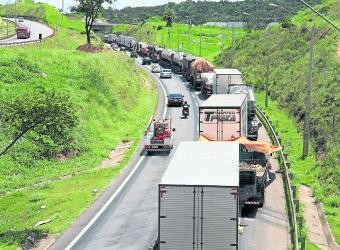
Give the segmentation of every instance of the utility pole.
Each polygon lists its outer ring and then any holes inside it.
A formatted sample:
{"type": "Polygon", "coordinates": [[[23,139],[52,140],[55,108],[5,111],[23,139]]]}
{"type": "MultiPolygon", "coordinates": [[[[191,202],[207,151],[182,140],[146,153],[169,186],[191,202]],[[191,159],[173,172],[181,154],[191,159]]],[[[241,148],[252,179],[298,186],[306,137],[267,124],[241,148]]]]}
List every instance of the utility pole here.
{"type": "Polygon", "coordinates": [[[191,45],[191,19],[188,20],[190,21],[189,28],[189,49],[191,45]]]}
{"type": "Polygon", "coordinates": [[[312,74],[314,61],[314,45],[315,27],[313,27],[311,31],[310,50],[310,59],[308,71],[307,83],[306,104],[306,110],[304,122],[304,128],[303,149],[303,153],[302,158],[305,159],[308,155],[308,151],[310,132],[310,120],[311,104],[310,100],[311,96],[312,78],[312,74]]]}
{"type": "Polygon", "coordinates": [[[179,52],[180,46],[180,31],[178,31],[178,41],[177,48],[177,52],[179,52]]]}
{"type": "Polygon", "coordinates": [[[200,58],[201,57],[202,45],[202,38],[201,25],[200,27],[200,40],[199,53],[200,58]]]}
{"type": "Polygon", "coordinates": [[[15,0],[15,26],[17,26],[17,0],[15,0]]]}
{"type": "Polygon", "coordinates": [[[162,46],[164,49],[164,31],[163,33],[164,29],[162,27],[162,46]]]}
{"type": "MultiPolygon", "coordinates": [[[[269,76],[270,64],[269,49],[269,45],[267,44],[267,53],[266,59],[267,63],[266,68],[266,79],[265,96],[265,105],[266,109],[268,107],[269,91],[269,76]]],[[[268,41],[268,28],[267,26],[265,34],[265,39],[267,43],[268,41]]]]}
{"type": "Polygon", "coordinates": [[[168,29],[168,48],[172,47],[171,46],[171,40],[170,27],[168,29]]]}
{"type": "Polygon", "coordinates": [[[269,89],[269,69],[270,67],[269,58],[267,58],[267,63],[266,76],[266,80],[265,95],[265,105],[266,109],[268,107],[268,103],[269,89]]]}
{"type": "Polygon", "coordinates": [[[62,21],[64,17],[64,0],[62,0],[62,21]]]}
{"type": "Polygon", "coordinates": [[[234,44],[234,23],[232,23],[232,48],[234,52],[234,47],[235,49],[234,44]]]}

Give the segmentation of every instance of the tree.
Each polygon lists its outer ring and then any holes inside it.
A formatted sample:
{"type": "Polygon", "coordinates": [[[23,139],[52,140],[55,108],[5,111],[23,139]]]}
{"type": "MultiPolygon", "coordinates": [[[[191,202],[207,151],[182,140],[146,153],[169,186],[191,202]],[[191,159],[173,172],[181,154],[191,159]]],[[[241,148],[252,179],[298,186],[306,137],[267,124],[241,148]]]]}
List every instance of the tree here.
{"type": "Polygon", "coordinates": [[[112,0],[75,0],[80,3],[79,4],[73,7],[72,10],[77,12],[82,13],[85,15],[85,28],[87,39],[87,43],[89,47],[91,44],[91,34],[93,23],[96,19],[98,16],[99,11],[102,7],[102,6],[105,2],[110,3],[112,3],[112,0]]]}
{"type": "Polygon", "coordinates": [[[166,27],[172,27],[172,24],[175,18],[175,13],[173,9],[169,8],[167,8],[164,13],[163,15],[163,19],[166,23],[166,27]]]}
{"type": "Polygon", "coordinates": [[[10,135],[11,139],[9,143],[0,151],[0,156],[3,155],[23,137],[26,137],[38,144],[46,146],[47,145],[54,149],[61,151],[67,148],[73,140],[72,133],[73,129],[77,126],[78,120],[75,109],[74,109],[69,97],[58,94],[53,90],[39,90],[39,91],[16,97],[14,100],[2,100],[0,104],[0,129],[3,130],[4,134],[10,135]]]}

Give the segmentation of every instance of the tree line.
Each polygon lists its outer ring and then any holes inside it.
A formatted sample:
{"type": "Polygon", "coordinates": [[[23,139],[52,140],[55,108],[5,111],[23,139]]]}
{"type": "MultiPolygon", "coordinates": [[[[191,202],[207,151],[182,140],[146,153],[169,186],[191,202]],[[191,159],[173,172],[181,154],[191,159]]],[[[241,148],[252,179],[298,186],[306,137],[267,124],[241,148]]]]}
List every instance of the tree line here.
{"type": "MultiPolygon", "coordinates": [[[[102,15],[107,21],[118,23],[134,23],[155,16],[163,16],[167,9],[172,9],[176,15],[175,16],[175,22],[183,23],[202,24],[208,22],[224,22],[233,21],[256,22],[268,23],[276,21],[281,21],[290,15],[289,12],[293,14],[306,7],[299,1],[291,0],[248,0],[237,2],[230,2],[222,0],[218,2],[200,1],[195,2],[191,0],[187,0],[178,4],[172,2],[162,5],[150,7],[129,7],[119,10],[111,8],[105,9],[102,10],[102,15]]],[[[320,0],[309,0],[308,3],[314,5],[320,2],[320,0]]]]}

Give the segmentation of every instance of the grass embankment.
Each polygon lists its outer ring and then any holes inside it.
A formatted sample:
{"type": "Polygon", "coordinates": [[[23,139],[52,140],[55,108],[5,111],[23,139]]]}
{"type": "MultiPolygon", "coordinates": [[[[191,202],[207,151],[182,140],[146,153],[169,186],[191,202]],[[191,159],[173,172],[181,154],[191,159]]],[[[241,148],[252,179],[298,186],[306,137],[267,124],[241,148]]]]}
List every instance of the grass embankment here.
{"type": "MultiPolygon", "coordinates": [[[[287,29],[283,29],[278,26],[271,27],[268,31],[257,31],[247,36],[242,40],[237,42],[237,51],[225,50],[217,60],[220,65],[239,68],[243,72],[245,81],[254,84],[258,90],[264,90],[266,79],[266,67],[268,60],[270,64],[269,86],[271,98],[277,102],[271,102],[266,111],[279,133],[289,157],[292,166],[291,170],[294,175],[293,183],[298,186],[303,184],[311,187],[318,201],[323,202],[327,219],[330,225],[337,242],[340,242],[340,191],[339,187],[340,179],[339,154],[340,150],[339,138],[339,109],[340,77],[339,72],[340,62],[336,55],[336,49],[340,38],[338,32],[310,11],[303,11],[291,20],[297,26],[287,29]],[[302,160],[302,135],[305,110],[306,83],[309,58],[310,28],[315,25],[316,29],[314,52],[315,56],[313,71],[311,125],[311,134],[312,144],[309,151],[309,155],[306,160],[302,160]]],[[[340,1],[328,0],[316,8],[332,20],[340,21],[340,1]]],[[[259,95],[258,103],[263,104],[263,95],[259,95]]]]}
{"type": "Polygon", "coordinates": [[[0,18],[0,40],[10,36],[15,35],[16,31],[15,30],[15,25],[11,22],[7,22],[7,21],[0,18]]]}
{"type": "MultiPolygon", "coordinates": [[[[135,37],[139,40],[173,49],[173,50],[188,53],[199,56],[200,54],[200,34],[202,34],[201,56],[211,61],[218,55],[223,47],[230,47],[232,43],[232,38],[233,30],[230,28],[225,28],[209,26],[193,26],[191,27],[185,24],[173,23],[173,27],[169,28],[165,27],[165,22],[161,21],[160,18],[155,17],[147,21],[142,25],[134,25],[128,26],[124,24],[114,27],[113,32],[121,32],[135,37]],[[159,27],[163,28],[160,30],[156,29],[159,27]]],[[[247,32],[240,28],[234,28],[234,38],[242,38],[247,32]]]]}
{"type": "MultiPolygon", "coordinates": [[[[95,55],[78,51],[75,48],[84,43],[86,38],[77,29],[67,29],[74,21],[65,18],[64,26],[59,26],[59,30],[54,37],[43,43],[29,46],[12,48],[0,48],[0,100],[6,100],[39,88],[54,89],[60,93],[69,96],[77,109],[80,122],[75,135],[78,154],[68,160],[48,159],[37,159],[34,155],[34,146],[31,141],[23,138],[5,155],[0,158],[0,249],[14,249],[26,238],[29,231],[36,230],[40,232],[59,233],[68,227],[84,209],[90,205],[105,188],[122,170],[137,147],[145,126],[157,103],[157,95],[151,78],[141,70],[124,54],[107,51],[95,55]],[[100,169],[98,166],[121,141],[134,141],[132,146],[127,152],[123,161],[113,168],[100,169]],[[40,226],[34,226],[38,221],[51,219],[53,221],[40,226]]],[[[0,133],[1,148],[9,141],[6,135],[0,133]]]]}

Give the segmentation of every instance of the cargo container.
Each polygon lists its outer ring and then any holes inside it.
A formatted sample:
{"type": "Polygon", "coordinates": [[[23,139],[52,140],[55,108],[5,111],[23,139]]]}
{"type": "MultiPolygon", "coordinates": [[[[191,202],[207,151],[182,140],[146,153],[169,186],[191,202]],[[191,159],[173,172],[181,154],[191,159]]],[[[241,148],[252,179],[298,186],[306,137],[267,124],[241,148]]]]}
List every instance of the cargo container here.
{"type": "Polygon", "coordinates": [[[188,249],[215,250],[234,250],[238,249],[238,222],[239,212],[238,208],[239,158],[239,144],[234,142],[182,142],[175,153],[159,185],[158,241],[157,239],[158,250],[184,250],[188,249]]]}
{"type": "Polygon", "coordinates": [[[212,86],[213,92],[213,94],[227,94],[228,86],[230,84],[237,84],[242,83],[242,74],[239,70],[235,69],[214,69],[215,74],[215,78],[214,83],[212,86]]]}
{"type": "Polygon", "coordinates": [[[258,131],[262,124],[260,123],[256,117],[256,103],[254,91],[253,86],[249,84],[229,84],[228,89],[228,94],[246,94],[247,96],[247,105],[248,127],[248,131],[247,135],[248,139],[255,140],[257,140],[258,136],[258,131]]]}
{"type": "Polygon", "coordinates": [[[200,136],[204,136],[207,140],[216,141],[223,141],[234,140],[240,137],[247,137],[247,108],[246,95],[242,94],[222,94],[220,95],[212,95],[205,101],[200,105],[199,110],[199,128],[200,136]]]}

